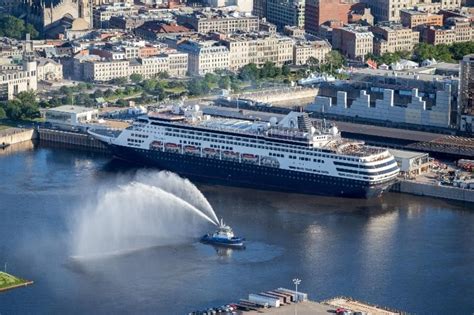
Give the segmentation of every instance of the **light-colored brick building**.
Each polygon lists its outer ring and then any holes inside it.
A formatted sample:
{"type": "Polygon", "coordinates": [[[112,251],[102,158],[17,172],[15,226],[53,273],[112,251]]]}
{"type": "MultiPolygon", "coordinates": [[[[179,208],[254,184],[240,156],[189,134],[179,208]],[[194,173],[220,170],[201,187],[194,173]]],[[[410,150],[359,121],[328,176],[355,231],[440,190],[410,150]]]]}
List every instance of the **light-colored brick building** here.
{"type": "Polygon", "coordinates": [[[238,31],[248,32],[259,31],[259,18],[251,15],[241,15],[237,13],[233,14],[227,14],[221,11],[210,10],[212,11],[196,11],[191,14],[186,14],[178,15],[177,20],[178,24],[191,26],[194,30],[200,33],[216,32],[231,33],[238,31]]]}
{"type": "Polygon", "coordinates": [[[224,70],[229,68],[229,51],[226,46],[219,45],[219,43],[215,41],[207,41],[199,42],[190,40],[183,43],[178,46],[178,50],[179,50],[188,54],[188,70],[190,75],[203,75],[207,73],[212,73],[218,70],[224,70]]]}
{"type": "Polygon", "coordinates": [[[467,18],[450,18],[447,19],[444,27],[438,27],[432,26],[424,28],[421,32],[422,36],[421,37],[422,41],[435,45],[442,44],[451,44],[457,42],[466,42],[474,40],[474,29],[472,28],[470,20],[467,18]]]}
{"type": "Polygon", "coordinates": [[[296,42],[293,48],[293,64],[298,65],[303,65],[307,64],[309,59],[312,57],[316,59],[320,62],[324,62],[327,54],[331,51],[332,47],[328,42],[324,41],[315,41],[313,42],[296,42]]]}
{"type": "Polygon", "coordinates": [[[112,17],[137,15],[139,10],[132,5],[125,3],[115,3],[111,5],[106,5],[98,7],[93,10],[93,22],[94,28],[109,28],[109,22],[112,17]]]}
{"type": "Polygon", "coordinates": [[[421,25],[443,26],[443,16],[439,14],[435,14],[416,10],[405,9],[400,11],[400,20],[403,26],[410,28],[414,28],[421,25]]]}
{"type": "Polygon", "coordinates": [[[374,15],[376,22],[388,21],[395,22],[400,22],[400,11],[403,10],[416,8],[421,11],[432,13],[436,13],[442,9],[455,9],[461,7],[461,0],[423,0],[425,1],[417,0],[362,0],[361,2],[366,4],[371,9],[371,13],[374,15]]]}
{"type": "Polygon", "coordinates": [[[22,65],[10,64],[0,64],[0,100],[4,101],[12,99],[19,93],[25,91],[35,91],[37,88],[37,64],[32,55],[25,56],[22,65]]]}
{"type": "Polygon", "coordinates": [[[37,79],[38,81],[45,80],[52,81],[50,80],[59,81],[63,79],[63,65],[53,60],[45,58],[38,58],[37,61],[37,79]]]}
{"type": "Polygon", "coordinates": [[[106,61],[100,60],[95,60],[85,61],[83,64],[83,79],[87,81],[98,81],[103,82],[122,77],[128,77],[134,73],[140,74],[145,78],[151,78],[162,72],[167,72],[170,76],[177,77],[181,77],[187,75],[188,65],[188,56],[186,53],[176,52],[177,53],[160,54],[162,55],[146,58],[142,58],[127,60],[110,60],[106,61]]]}
{"type": "Polygon", "coordinates": [[[236,35],[223,40],[223,43],[229,52],[229,68],[232,70],[236,70],[250,63],[253,63],[259,66],[263,65],[266,62],[272,62],[277,65],[280,66],[284,64],[291,64],[293,60],[293,46],[294,42],[291,38],[284,36],[280,36],[272,34],[262,34],[258,35],[254,34],[249,34],[245,35],[236,35]]]}
{"type": "Polygon", "coordinates": [[[374,34],[374,54],[379,55],[387,53],[392,53],[400,51],[412,51],[417,43],[419,42],[420,35],[418,31],[415,31],[410,28],[406,28],[399,24],[388,24],[386,25],[379,25],[370,27],[370,31],[374,34]]]}

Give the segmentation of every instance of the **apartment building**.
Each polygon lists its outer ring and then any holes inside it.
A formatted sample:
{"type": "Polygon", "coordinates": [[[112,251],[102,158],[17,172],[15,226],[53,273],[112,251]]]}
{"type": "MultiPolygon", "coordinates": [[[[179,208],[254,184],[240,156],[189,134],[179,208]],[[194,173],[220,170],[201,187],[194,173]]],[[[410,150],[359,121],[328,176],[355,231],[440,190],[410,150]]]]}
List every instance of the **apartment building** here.
{"type": "Polygon", "coordinates": [[[232,36],[222,41],[223,45],[229,50],[229,69],[236,70],[250,63],[253,63],[260,66],[267,62],[272,62],[277,65],[290,64],[293,62],[293,49],[294,41],[289,37],[272,34],[247,34],[232,36]]]}
{"type": "Polygon", "coordinates": [[[305,8],[305,0],[267,0],[266,5],[266,17],[268,21],[276,25],[278,29],[282,29],[286,26],[294,26],[304,28],[305,8]]]}
{"type": "Polygon", "coordinates": [[[83,63],[83,80],[88,81],[95,81],[104,82],[123,77],[128,77],[134,73],[140,74],[145,78],[149,78],[153,77],[161,72],[167,72],[170,76],[177,77],[181,77],[186,75],[188,68],[188,54],[180,52],[176,52],[174,53],[169,53],[147,58],[142,58],[126,60],[88,60],[83,63]]]}
{"type": "Polygon", "coordinates": [[[342,54],[351,59],[362,59],[369,53],[373,53],[373,40],[374,36],[372,32],[366,27],[361,27],[353,25],[333,29],[332,38],[332,42],[333,48],[340,50],[342,54]]]}
{"type": "Polygon", "coordinates": [[[402,25],[409,28],[414,28],[421,25],[436,26],[443,26],[443,16],[439,14],[434,14],[417,10],[403,9],[405,10],[400,10],[400,20],[402,25]]]}
{"type": "Polygon", "coordinates": [[[467,18],[451,18],[447,19],[444,27],[438,27],[432,26],[423,28],[421,31],[421,37],[422,41],[435,45],[442,44],[451,44],[457,42],[465,42],[474,40],[474,30],[471,26],[471,21],[467,18]]]}
{"type": "Polygon", "coordinates": [[[109,22],[112,16],[113,17],[137,15],[139,10],[132,5],[125,3],[115,3],[111,5],[103,6],[98,7],[93,10],[93,22],[94,28],[109,28],[109,22]]]}
{"type": "Polygon", "coordinates": [[[374,54],[379,55],[387,53],[391,53],[399,51],[412,51],[417,43],[419,42],[420,35],[418,31],[415,31],[410,28],[406,28],[399,24],[388,23],[384,24],[380,24],[376,26],[370,27],[370,31],[374,34],[374,45],[373,49],[374,54]]]}
{"type": "Polygon", "coordinates": [[[177,49],[188,54],[188,70],[191,75],[203,75],[207,73],[212,73],[218,70],[224,70],[229,68],[229,51],[227,47],[221,45],[216,41],[204,41],[200,42],[189,40],[179,45],[177,49]]]}
{"type": "Polygon", "coordinates": [[[237,31],[248,32],[258,31],[259,27],[259,18],[248,14],[243,15],[238,13],[228,14],[222,11],[210,10],[208,11],[195,11],[190,14],[186,14],[178,15],[177,19],[177,23],[181,25],[188,26],[200,33],[218,32],[227,33],[232,33],[237,31]]]}
{"type": "Polygon", "coordinates": [[[318,34],[320,26],[325,23],[329,21],[339,21],[344,24],[348,24],[348,15],[351,9],[351,4],[350,0],[307,0],[305,4],[305,25],[304,27],[307,32],[316,35],[318,34]]]}
{"type": "Polygon", "coordinates": [[[331,51],[332,47],[328,42],[324,41],[316,41],[312,42],[306,41],[302,41],[300,42],[296,42],[293,48],[293,64],[298,65],[303,65],[307,64],[309,59],[314,58],[320,62],[324,62],[327,54],[331,51]]]}

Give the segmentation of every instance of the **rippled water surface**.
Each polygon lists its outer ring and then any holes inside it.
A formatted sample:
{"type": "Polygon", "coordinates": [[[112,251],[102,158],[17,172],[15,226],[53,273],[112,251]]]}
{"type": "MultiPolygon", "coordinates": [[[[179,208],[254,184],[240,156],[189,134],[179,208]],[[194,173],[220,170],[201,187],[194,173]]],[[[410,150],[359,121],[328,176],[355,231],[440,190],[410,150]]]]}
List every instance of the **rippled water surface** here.
{"type": "Polygon", "coordinates": [[[100,197],[97,187],[112,186],[136,170],[111,160],[106,156],[58,148],[28,146],[16,152],[0,150],[0,266],[7,262],[8,271],[22,277],[36,281],[34,285],[0,294],[0,314],[31,313],[135,313],[182,314],[201,308],[220,305],[246,297],[248,293],[282,287],[291,287],[291,278],[302,278],[301,290],[307,292],[312,300],[322,300],[340,294],[418,314],[471,314],[474,310],[474,210],[467,206],[434,199],[387,193],[382,199],[360,200],[307,196],[222,187],[198,185],[218,215],[231,225],[237,234],[249,239],[247,249],[242,251],[220,250],[193,240],[178,244],[129,250],[105,256],[81,258],[72,253],[73,226],[83,206],[96,202],[100,197]]]}

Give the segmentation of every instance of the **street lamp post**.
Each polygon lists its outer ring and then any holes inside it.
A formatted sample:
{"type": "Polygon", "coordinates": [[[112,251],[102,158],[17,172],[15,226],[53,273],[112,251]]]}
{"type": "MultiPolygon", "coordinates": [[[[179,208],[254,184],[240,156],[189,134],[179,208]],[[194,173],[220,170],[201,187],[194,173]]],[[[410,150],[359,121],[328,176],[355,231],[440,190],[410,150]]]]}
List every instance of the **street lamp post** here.
{"type": "Polygon", "coordinates": [[[295,315],[297,315],[297,304],[299,299],[298,298],[298,286],[301,282],[301,280],[297,278],[293,279],[293,281],[295,285],[295,315]]]}

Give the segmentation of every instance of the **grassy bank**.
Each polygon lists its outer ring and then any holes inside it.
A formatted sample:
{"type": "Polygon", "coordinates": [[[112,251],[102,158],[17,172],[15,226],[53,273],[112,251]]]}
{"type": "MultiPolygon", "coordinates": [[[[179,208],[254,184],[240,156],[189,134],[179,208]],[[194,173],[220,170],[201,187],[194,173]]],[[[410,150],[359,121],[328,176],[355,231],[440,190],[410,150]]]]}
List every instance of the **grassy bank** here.
{"type": "Polygon", "coordinates": [[[32,281],[28,281],[23,279],[18,278],[9,274],[2,272],[0,272],[0,291],[6,290],[21,286],[27,285],[32,283],[32,281]]]}

